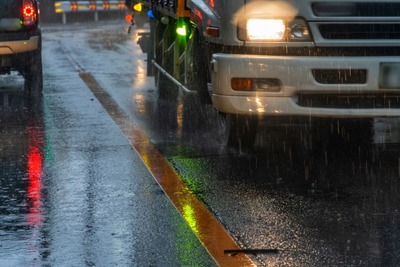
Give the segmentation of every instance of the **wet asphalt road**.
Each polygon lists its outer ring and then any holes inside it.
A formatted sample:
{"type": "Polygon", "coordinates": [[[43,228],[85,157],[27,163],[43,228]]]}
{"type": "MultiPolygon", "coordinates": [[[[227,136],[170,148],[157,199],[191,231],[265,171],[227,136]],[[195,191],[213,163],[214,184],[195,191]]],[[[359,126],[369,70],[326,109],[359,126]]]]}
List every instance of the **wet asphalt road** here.
{"type": "Polygon", "coordinates": [[[23,81],[17,75],[1,78],[2,97],[1,130],[2,143],[1,147],[0,210],[0,266],[189,266],[195,263],[206,266],[215,265],[189,227],[168,200],[128,141],[79,77],[78,73],[65,54],[61,52],[59,40],[68,42],[68,36],[72,34],[71,30],[64,36],[53,38],[52,32],[44,30],[44,48],[43,52],[45,88],[42,102],[28,103],[22,96],[23,81]]]}
{"type": "Polygon", "coordinates": [[[45,83],[43,100],[40,104],[27,102],[21,95],[22,81],[16,76],[0,77],[1,130],[0,225],[0,266],[211,266],[215,265],[190,228],[176,211],[119,128],[79,76],[80,72],[89,72],[132,121],[141,128],[189,187],[223,225],[243,249],[253,250],[252,259],[260,266],[397,266],[400,261],[399,167],[398,142],[399,125],[397,120],[378,120],[369,128],[356,126],[352,123],[346,128],[331,121],[310,129],[307,122],[296,121],[265,124],[260,131],[254,151],[244,153],[221,146],[217,140],[215,127],[216,113],[211,107],[201,106],[197,100],[183,94],[175,101],[158,100],[152,78],[146,77],[144,57],[136,44],[138,29],[128,36],[123,22],[114,21],[107,23],[86,23],[67,25],[45,25],[43,51],[45,83]],[[265,253],[275,248],[279,253],[265,253]]]}

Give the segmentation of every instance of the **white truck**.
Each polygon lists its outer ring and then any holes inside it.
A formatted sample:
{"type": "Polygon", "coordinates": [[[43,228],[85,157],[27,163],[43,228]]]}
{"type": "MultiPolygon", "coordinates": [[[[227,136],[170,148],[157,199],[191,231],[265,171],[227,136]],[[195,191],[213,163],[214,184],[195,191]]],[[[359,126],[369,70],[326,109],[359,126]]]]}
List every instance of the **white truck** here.
{"type": "Polygon", "coordinates": [[[221,134],[231,143],[252,146],[260,118],[283,116],[295,116],[335,118],[371,118],[400,116],[400,0],[204,0],[143,0],[132,2],[143,4],[150,17],[150,32],[141,42],[149,41],[151,47],[148,51],[148,61],[153,63],[156,86],[161,94],[166,94],[168,87],[165,83],[172,81],[188,93],[195,92],[205,101],[210,101],[220,115],[221,134]]]}

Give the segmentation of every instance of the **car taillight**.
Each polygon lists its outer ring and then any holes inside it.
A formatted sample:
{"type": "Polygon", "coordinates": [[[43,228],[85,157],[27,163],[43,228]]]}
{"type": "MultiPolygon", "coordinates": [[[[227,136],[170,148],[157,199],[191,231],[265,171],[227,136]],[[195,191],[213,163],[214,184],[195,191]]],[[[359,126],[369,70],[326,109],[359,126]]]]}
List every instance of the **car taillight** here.
{"type": "Polygon", "coordinates": [[[31,26],[36,24],[37,22],[37,12],[36,7],[33,2],[32,0],[23,0],[22,10],[23,22],[25,26],[31,26]]]}

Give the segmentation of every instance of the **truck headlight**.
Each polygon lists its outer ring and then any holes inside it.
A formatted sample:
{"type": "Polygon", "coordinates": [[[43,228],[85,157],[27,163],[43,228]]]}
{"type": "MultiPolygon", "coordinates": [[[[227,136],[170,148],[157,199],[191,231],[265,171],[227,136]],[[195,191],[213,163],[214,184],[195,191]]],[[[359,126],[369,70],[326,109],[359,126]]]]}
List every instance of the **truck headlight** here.
{"type": "Polygon", "coordinates": [[[238,39],[245,41],[289,41],[298,41],[302,42],[307,41],[311,41],[311,37],[307,23],[303,19],[299,18],[292,19],[289,21],[282,19],[249,18],[240,24],[238,30],[238,39]]]}
{"type": "Polygon", "coordinates": [[[278,19],[249,19],[246,24],[247,38],[249,40],[281,40],[284,38],[286,29],[286,24],[284,20],[278,19]]]}

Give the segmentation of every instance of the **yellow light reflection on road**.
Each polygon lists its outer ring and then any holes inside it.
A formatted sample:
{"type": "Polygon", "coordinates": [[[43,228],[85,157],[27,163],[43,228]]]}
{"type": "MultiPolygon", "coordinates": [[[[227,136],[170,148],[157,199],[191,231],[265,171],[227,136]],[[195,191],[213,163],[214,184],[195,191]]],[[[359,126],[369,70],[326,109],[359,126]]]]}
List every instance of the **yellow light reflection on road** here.
{"type": "Polygon", "coordinates": [[[139,45],[137,44],[140,37],[140,34],[146,31],[140,31],[138,30],[133,32],[136,34],[132,34],[131,40],[134,45],[130,48],[132,49],[127,49],[124,47],[118,47],[121,49],[125,51],[130,54],[133,54],[132,61],[133,59],[132,69],[135,70],[132,88],[142,88],[145,84],[147,81],[147,64],[145,59],[145,55],[142,51],[139,45]]]}
{"type": "Polygon", "coordinates": [[[139,94],[134,94],[133,98],[137,108],[136,110],[139,114],[143,115],[147,113],[145,102],[145,97],[143,95],[139,94]]]}
{"type": "Polygon", "coordinates": [[[231,256],[225,253],[225,250],[239,250],[240,248],[233,239],[226,231],[222,225],[203,204],[197,198],[189,189],[162,154],[157,149],[151,141],[117,104],[89,73],[81,71],[79,75],[106,110],[130,142],[140,156],[150,172],[180,214],[187,220],[189,225],[202,244],[219,266],[239,267],[256,266],[247,255],[241,253],[231,256]]]}
{"type": "Polygon", "coordinates": [[[183,216],[189,225],[192,230],[197,234],[199,234],[199,231],[197,225],[197,221],[195,215],[195,211],[192,206],[188,203],[183,206],[183,216]]]}

